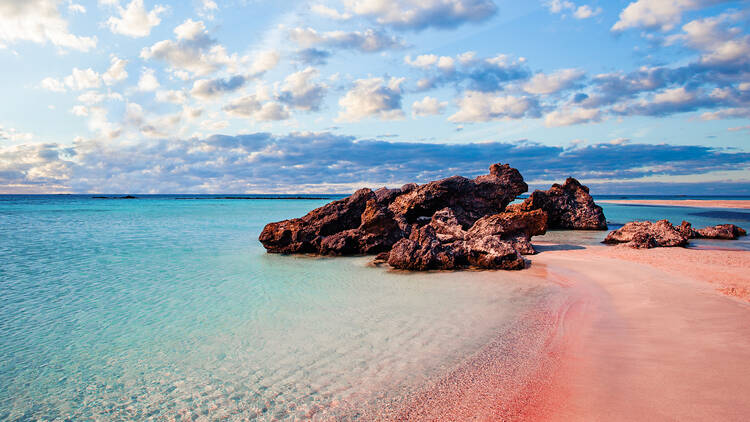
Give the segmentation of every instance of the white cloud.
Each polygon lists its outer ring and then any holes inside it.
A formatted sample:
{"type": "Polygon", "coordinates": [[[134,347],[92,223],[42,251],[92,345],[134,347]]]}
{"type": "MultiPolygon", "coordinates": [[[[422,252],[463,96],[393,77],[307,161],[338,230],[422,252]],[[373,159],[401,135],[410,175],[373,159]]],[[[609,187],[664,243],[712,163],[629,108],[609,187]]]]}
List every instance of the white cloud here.
{"type": "Polygon", "coordinates": [[[346,49],[354,49],[363,52],[377,52],[389,49],[403,48],[404,42],[394,36],[390,36],[380,31],[369,29],[362,31],[356,31],[348,32],[340,30],[320,33],[313,29],[309,28],[292,28],[289,32],[289,38],[302,47],[325,46],[346,49]]]}
{"type": "Polygon", "coordinates": [[[337,10],[321,4],[315,4],[310,7],[312,12],[321,16],[336,20],[347,20],[352,18],[352,15],[349,13],[342,13],[337,10]]]}
{"type": "Polygon", "coordinates": [[[83,51],[87,51],[95,47],[97,43],[96,37],[75,36],[68,31],[68,22],[62,18],[57,7],[58,0],[23,0],[17,1],[5,0],[0,2],[0,46],[3,42],[10,43],[18,41],[29,41],[41,44],[50,43],[61,48],[68,48],[83,51]]]}
{"type": "Polygon", "coordinates": [[[6,129],[2,126],[0,126],[0,141],[6,140],[15,141],[29,141],[33,139],[33,134],[25,132],[21,132],[13,128],[6,129]]]}
{"type": "Polygon", "coordinates": [[[154,91],[158,89],[160,85],[155,75],[155,71],[153,69],[145,68],[142,72],[137,86],[140,91],[154,91]]]}
{"type": "Polygon", "coordinates": [[[187,19],[185,22],[174,28],[174,32],[176,35],[177,39],[193,40],[200,36],[205,34],[206,30],[203,21],[194,21],[191,19],[187,19]]]}
{"type": "Polygon", "coordinates": [[[279,52],[271,51],[263,51],[241,57],[236,54],[229,55],[223,45],[213,45],[207,37],[180,30],[183,34],[187,33],[194,35],[196,39],[188,40],[184,39],[177,42],[170,40],[163,40],[141,50],[140,57],[145,60],[155,59],[167,62],[174,74],[184,80],[189,79],[188,72],[198,76],[204,76],[225,68],[231,73],[236,73],[249,70],[248,77],[256,77],[276,66],[280,58],[279,52]]]}
{"type": "Polygon", "coordinates": [[[412,104],[412,113],[414,117],[421,116],[434,115],[438,115],[442,113],[445,109],[448,104],[447,102],[441,102],[435,98],[429,96],[425,96],[422,100],[416,101],[412,104]]]}
{"type": "Polygon", "coordinates": [[[101,85],[101,80],[99,74],[90,68],[84,69],[73,68],[71,75],[64,78],[65,85],[74,90],[79,90],[97,88],[101,85]]]}
{"type": "Polygon", "coordinates": [[[249,118],[259,121],[275,121],[288,119],[290,115],[288,109],[279,103],[271,101],[264,101],[265,97],[264,93],[260,92],[255,94],[248,95],[231,101],[228,105],[224,106],[223,110],[229,115],[234,117],[249,118]]]}
{"type": "Polygon", "coordinates": [[[403,112],[401,108],[401,85],[405,79],[392,77],[389,81],[379,78],[359,79],[355,81],[354,87],[345,94],[339,101],[341,109],[337,118],[338,121],[357,121],[367,117],[376,117],[380,119],[389,120],[403,118],[403,112]]]}
{"type": "Polygon", "coordinates": [[[286,77],[278,95],[280,101],[292,107],[303,110],[318,110],[325,95],[327,87],[324,83],[317,83],[313,80],[319,77],[318,69],[309,67],[301,71],[293,73],[286,77]]]}
{"type": "Polygon", "coordinates": [[[69,12],[74,13],[86,14],[86,9],[83,5],[75,3],[71,0],[69,0],[67,8],[69,12]]]}
{"type": "Polygon", "coordinates": [[[50,91],[57,92],[66,92],[65,84],[57,79],[49,77],[45,77],[41,82],[41,87],[50,91]]]}
{"type": "Polygon", "coordinates": [[[667,31],[673,29],[680,21],[683,14],[687,11],[698,9],[727,0],[637,0],[629,4],[619,15],[619,20],[610,28],[614,31],[619,31],[627,29],[640,27],[650,29],[659,29],[663,31],[667,31]]]}
{"type": "Polygon", "coordinates": [[[80,105],[76,105],[71,108],[70,112],[75,115],[77,116],[84,117],[88,116],[88,109],[86,106],[80,105]]]}
{"type": "Polygon", "coordinates": [[[572,12],[574,18],[579,19],[585,19],[596,16],[602,12],[601,7],[593,8],[589,5],[581,5],[579,6],[570,1],[562,0],[551,0],[544,3],[551,13],[559,14],[563,14],[568,12],[572,12]]]}
{"type": "Polygon", "coordinates": [[[596,16],[602,12],[602,9],[600,8],[593,9],[590,5],[583,5],[578,7],[574,13],[574,17],[578,19],[585,19],[596,16]]]}
{"type": "Polygon", "coordinates": [[[451,72],[455,70],[455,59],[448,56],[439,56],[432,54],[420,55],[413,59],[409,56],[405,56],[405,63],[411,66],[427,70],[434,66],[444,72],[451,72]]]}
{"type": "Polygon", "coordinates": [[[95,91],[88,91],[78,96],[77,100],[85,104],[94,104],[102,102],[106,97],[106,95],[95,91]]]}
{"type": "Polygon", "coordinates": [[[113,55],[110,60],[111,64],[108,70],[102,75],[102,79],[106,85],[112,85],[127,78],[128,74],[125,68],[128,62],[113,55]]]}
{"type": "Polygon", "coordinates": [[[216,2],[212,0],[200,0],[200,7],[198,11],[198,14],[208,19],[214,19],[214,13],[218,10],[218,6],[216,2]]]}
{"type": "Polygon", "coordinates": [[[155,97],[158,102],[181,104],[185,103],[187,101],[187,97],[183,91],[175,90],[161,90],[156,92],[156,96],[155,97]]]}
{"type": "Polygon", "coordinates": [[[493,15],[498,9],[492,0],[344,0],[344,5],[348,13],[368,17],[375,19],[378,23],[392,26],[396,28],[418,30],[429,27],[448,28],[454,27],[467,22],[478,22],[486,19],[493,15]]]}
{"type": "Polygon", "coordinates": [[[533,94],[552,94],[570,88],[585,75],[585,71],[578,69],[562,69],[550,74],[538,73],[533,76],[528,82],[523,85],[524,91],[533,94]]]}
{"type": "Polygon", "coordinates": [[[563,108],[563,109],[552,111],[545,116],[545,125],[550,127],[559,126],[566,126],[590,122],[599,121],[601,118],[599,111],[597,109],[575,108],[563,108]]]}
{"type": "Polygon", "coordinates": [[[739,16],[728,14],[718,16],[694,20],[682,26],[683,33],[670,37],[670,42],[681,38],[689,46],[698,50],[704,52],[701,61],[708,64],[733,63],[741,63],[750,61],[750,35],[745,35],[737,28],[730,28],[730,20],[742,18],[739,16]]]}
{"type": "Polygon", "coordinates": [[[534,99],[524,96],[499,96],[493,93],[473,91],[466,91],[463,97],[456,101],[460,109],[447,119],[452,122],[483,122],[495,120],[518,119],[525,117],[537,117],[538,113],[538,106],[534,99]]]}
{"type": "Polygon", "coordinates": [[[142,0],[133,0],[124,8],[121,6],[117,6],[119,17],[112,16],[107,21],[107,25],[113,33],[124,35],[135,38],[148,36],[152,28],[160,24],[161,20],[160,15],[166,11],[165,7],[157,4],[152,10],[147,11],[142,0]]]}

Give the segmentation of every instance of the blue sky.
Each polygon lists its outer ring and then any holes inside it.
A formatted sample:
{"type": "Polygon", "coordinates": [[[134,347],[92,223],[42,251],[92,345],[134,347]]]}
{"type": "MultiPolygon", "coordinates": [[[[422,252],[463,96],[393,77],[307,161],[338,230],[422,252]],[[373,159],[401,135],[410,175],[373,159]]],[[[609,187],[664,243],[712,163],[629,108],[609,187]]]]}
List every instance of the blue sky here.
{"type": "Polygon", "coordinates": [[[177,2],[142,0],[0,0],[0,80],[4,101],[0,102],[0,193],[110,192],[137,193],[348,192],[362,186],[396,185],[458,174],[477,175],[494,162],[507,162],[520,169],[533,187],[543,186],[572,175],[591,185],[594,193],[750,193],[750,1],[691,0],[583,1],[405,0],[342,0],[334,1],[192,0],[177,2]]]}

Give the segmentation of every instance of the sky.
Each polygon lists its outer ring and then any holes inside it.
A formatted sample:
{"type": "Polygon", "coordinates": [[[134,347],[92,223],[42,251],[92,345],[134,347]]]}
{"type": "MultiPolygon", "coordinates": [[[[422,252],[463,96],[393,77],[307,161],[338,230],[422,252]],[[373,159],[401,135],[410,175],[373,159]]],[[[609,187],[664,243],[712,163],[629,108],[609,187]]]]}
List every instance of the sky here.
{"type": "Polygon", "coordinates": [[[485,173],[490,163],[506,162],[519,169],[533,189],[573,176],[590,186],[594,194],[750,194],[750,1],[694,0],[603,1],[599,0],[335,0],[331,1],[201,0],[0,0],[0,193],[347,193],[361,187],[397,186],[460,174],[469,177],[485,173]]]}

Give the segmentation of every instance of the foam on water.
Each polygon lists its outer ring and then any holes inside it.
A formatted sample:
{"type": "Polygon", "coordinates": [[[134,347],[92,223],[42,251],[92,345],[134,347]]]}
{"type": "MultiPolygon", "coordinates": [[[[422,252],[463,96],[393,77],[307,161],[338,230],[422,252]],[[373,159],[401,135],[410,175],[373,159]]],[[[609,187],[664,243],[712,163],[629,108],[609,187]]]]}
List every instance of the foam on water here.
{"type": "Polygon", "coordinates": [[[368,266],[369,258],[327,259],[266,255],[256,238],[265,222],[300,215],[326,201],[175,201],[170,199],[135,201],[52,198],[44,200],[3,201],[0,211],[0,419],[106,419],[259,417],[264,418],[305,417],[324,418],[389,401],[441,375],[492,339],[526,307],[555,290],[544,283],[521,283],[502,272],[475,273],[468,277],[458,273],[402,274],[368,266]]]}

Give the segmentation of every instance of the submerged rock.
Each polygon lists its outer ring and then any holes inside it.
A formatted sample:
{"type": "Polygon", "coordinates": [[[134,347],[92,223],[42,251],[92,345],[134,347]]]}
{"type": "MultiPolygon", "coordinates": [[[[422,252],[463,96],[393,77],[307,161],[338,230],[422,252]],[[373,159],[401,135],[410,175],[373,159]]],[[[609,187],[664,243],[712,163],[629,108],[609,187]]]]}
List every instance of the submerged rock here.
{"type": "Polygon", "coordinates": [[[563,185],[555,184],[547,191],[536,190],[522,203],[511,206],[512,210],[529,211],[537,209],[544,210],[548,215],[549,229],[606,230],[607,226],[605,217],[602,208],[595,203],[589,192],[588,187],[581,185],[579,181],[571,177],[566,180],[563,185]]]}

